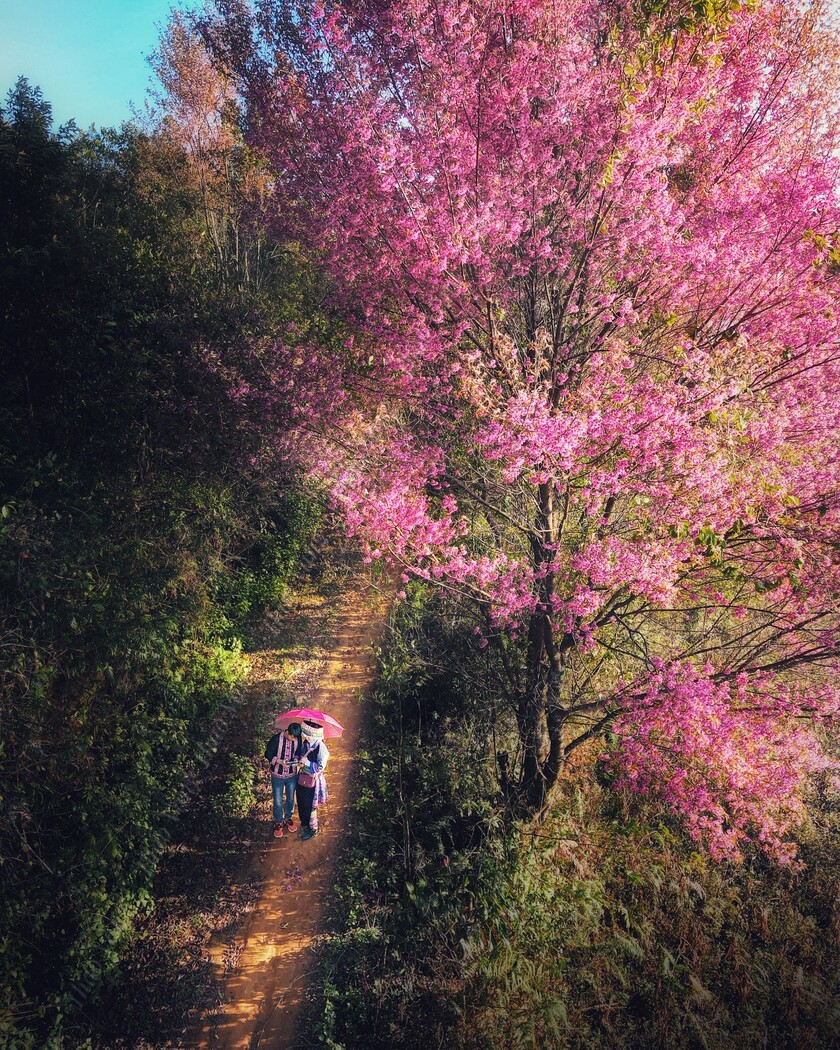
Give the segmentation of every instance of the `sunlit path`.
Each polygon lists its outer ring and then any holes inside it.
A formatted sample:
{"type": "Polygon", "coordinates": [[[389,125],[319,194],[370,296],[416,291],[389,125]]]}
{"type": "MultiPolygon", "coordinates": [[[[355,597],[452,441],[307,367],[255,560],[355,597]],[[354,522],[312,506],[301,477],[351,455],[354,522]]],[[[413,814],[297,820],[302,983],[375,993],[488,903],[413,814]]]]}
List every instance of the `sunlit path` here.
{"type": "Polygon", "coordinates": [[[240,882],[256,876],[264,880],[263,890],[244,926],[233,935],[216,935],[211,943],[211,958],[219,981],[223,1003],[219,1023],[207,1023],[197,1039],[184,1045],[229,1050],[263,1047],[280,1050],[294,1046],[297,1021],[308,977],[316,961],[312,943],[320,930],[325,903],[334,889],[334,861],[349,819],[349,794],[354,755],[357,750],[364,695],[373,680],[375,661],[372,646],[381,635],[385,617],[383,601],[363,587],[344,596],[336,621],[335,641],[320,682],[306,704],[332,712],[346,727],[342,739],[330,742],[331,757],[328,769],[330,803],[320,811],[321,835],[305,843],[296,834],[270,840],[268,814],[266,820],[266,847],[251,858],[240,874],[240,882]]]}

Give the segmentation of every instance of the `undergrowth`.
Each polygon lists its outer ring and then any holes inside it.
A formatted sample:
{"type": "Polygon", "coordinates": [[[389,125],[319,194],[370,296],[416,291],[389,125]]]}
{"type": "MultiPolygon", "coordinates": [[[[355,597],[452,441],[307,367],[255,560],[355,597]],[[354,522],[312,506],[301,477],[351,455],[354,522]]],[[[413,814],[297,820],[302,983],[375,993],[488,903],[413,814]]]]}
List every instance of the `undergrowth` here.
{"type": "Polygon", "coordinates": [[[771,866],[757,854],[747,855],[742,865],[715,863],[699,851],[677,823],[654,803],[615,791],[599,777],[598,746],[574,758],[550,816],[537,827],[517,826],[506,820],[492,762],[497,741],[482,690],[486,657],[467,645],[456,619],[448,621],[437,601],[415,587],[395,618],[359,764],[352,835],[345,855],[311,1015],[318,1018],[311,1044],[335,1050],[370,1047],[511,1050],[518,1048],[830,1047],[840,1045],[840,934],[838,818],[830,806],[815,806],[810,827],[802,832],[803,873],[771,866]],[[446,653],[460,653],[458,666],[441,658],[446,653]]]}

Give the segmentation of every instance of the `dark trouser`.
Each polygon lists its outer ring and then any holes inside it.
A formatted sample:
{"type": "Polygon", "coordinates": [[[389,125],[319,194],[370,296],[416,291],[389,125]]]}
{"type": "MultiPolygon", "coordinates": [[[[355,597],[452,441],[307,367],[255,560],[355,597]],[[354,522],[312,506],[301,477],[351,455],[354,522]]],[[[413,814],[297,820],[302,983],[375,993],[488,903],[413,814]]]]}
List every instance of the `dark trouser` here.
{"type": "Polygon", "coordinates": [[[314,829],[318,827],[318,820],[317,807],[312,808],[315,796],[316,787],[305,787],[298,783],[296,791],[299,817],[303,828],[310,827],[314,829]]]}

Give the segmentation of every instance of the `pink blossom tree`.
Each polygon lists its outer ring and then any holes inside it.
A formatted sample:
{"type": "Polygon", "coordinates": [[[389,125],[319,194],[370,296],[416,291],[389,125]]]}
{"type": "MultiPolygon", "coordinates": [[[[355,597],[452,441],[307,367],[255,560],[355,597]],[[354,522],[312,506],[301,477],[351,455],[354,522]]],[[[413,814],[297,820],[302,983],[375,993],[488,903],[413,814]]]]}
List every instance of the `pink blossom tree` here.
{"type": "Polygon", "coordinates": [[[836,49],[820,3],[659,0],[345,0],[258,0],[254,11],[226,2],[208,31],[239,80],[252,141],[270,161],[276,181],[277,225],[316,252],[332,281],[332,306],[352,333],[328,359],[333,389],[324,389],[325,350],[297,346],[269,383],[293,392],[313,476],[322,480],[369,553],[448,590],[474,618],[476,644],[499,648],[521,743],[514,796],[522,814],[545,808],[570,752],[609,728],[619,783],[638,791],[657,790],[717,856],[733,856],[748,838],[782,861],[792,860],[791,830],[802,817],[802,777],[828,766],[817,739],[837,710],[838,565],[838,427],[840,407],[837,84],[836,49]]]}

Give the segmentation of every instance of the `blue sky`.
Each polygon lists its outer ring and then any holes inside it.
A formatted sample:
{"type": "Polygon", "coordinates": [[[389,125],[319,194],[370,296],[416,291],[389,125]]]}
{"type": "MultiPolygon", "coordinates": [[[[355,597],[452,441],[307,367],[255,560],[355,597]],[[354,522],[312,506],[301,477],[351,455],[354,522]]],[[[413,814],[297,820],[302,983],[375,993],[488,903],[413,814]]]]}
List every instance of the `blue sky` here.
{"type": "Polygon", "coordinates": [[[56,127],[72,118],[82,128],[118,125],[131,117],[131,103],[142,109],[151,73],[145,57],[157,47],[158,26],[164,24],[175,0],[0,0],[0,98],[4,98],[19,75],[26,76],[33,85],[41,87],[46,100],[52,104],[56,127]]]}

